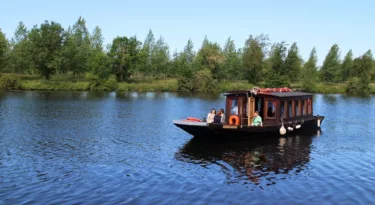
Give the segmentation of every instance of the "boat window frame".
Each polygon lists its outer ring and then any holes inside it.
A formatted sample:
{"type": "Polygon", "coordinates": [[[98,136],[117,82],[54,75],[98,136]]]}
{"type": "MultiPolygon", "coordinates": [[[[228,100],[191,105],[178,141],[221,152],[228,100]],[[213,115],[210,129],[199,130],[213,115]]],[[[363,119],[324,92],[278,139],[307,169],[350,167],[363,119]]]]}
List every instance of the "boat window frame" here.
{"type": "Polygon", "coordinates": [[[295,99],[290,99],[286,100],[287,102],[287,114],[288,118],[294,118],[295,116],[295,110],[294,103],[295,99]],[[289,108],[289,102],[291,102],[291,108],[289,108]],[[291,114],[290,112],[291,110],[291,114]]]}
{"type": "Polygon", "coordinates": [[[312,98],[310,97],[308,98],[307,99],[307,113],[308,115],[312,115],[312,98]]]}
{"type": "Polygon", "coordinates": [[[264,98],[263,109],[263,118],[266,119],[276,119],[277,113],[277,102],[280,100],[273,98],[264,98]],[[268,106],[268,102],[272,102],[274,106],[275,111],[274,116],[270,117],[266,114],[268,114],[267,112],[268,106]]]}
{"type": "Polygon", "coordinates": [[[306,116],[307,114],[307,102],[305,98],[304,98],[302,99],[301,100],[301,116],[306,116]]]}
{"type": "Polygon", "coordinates": [[[295,99],[295,106],[294,110],[296,113],[295,112],[295,117],[303,116],[300,114],[302,113],[301,110],[302,112],[301,107],[301,103],[302,105],[301,100],[302,99],[295,99]]]}
{"type": "Polygon", "coordinates": [[[240,114],[239,103],[238,105],[239,101],[239,97],[241,96],[228,96],[227,99],[227,104],[226,109],[228,120],[229,118],[229,116],[235,115],[235,116],[239,116],[240,114]],[[237,101],[237,115],[236,114],[232,114],[232,105],[234,101],[237,101]]]}
{"type": "Polygon", "coordinates": [[[288,115],[288,100],[284,99],[280,100],[280,117],[284,119],[289,118],[288,115]],[[281,113],[282,109],[281,110],[282,104],[283,102],[284,104],[284,112],[283,114],[281,113]]]}

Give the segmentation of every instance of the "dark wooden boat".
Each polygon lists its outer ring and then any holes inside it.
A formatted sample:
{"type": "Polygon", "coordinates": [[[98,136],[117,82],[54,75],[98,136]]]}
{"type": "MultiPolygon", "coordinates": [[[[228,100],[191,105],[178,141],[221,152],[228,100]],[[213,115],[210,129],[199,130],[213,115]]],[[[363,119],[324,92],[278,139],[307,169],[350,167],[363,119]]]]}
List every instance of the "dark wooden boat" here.
{"type": "Polygon", "coordinates": [[[178,127],[196,137],[217,137],[244,138],[268,135],[276,136],[285,135],[291,133],[296,134],[306,132],[315,132],[320,129],[324,116],[313,116],[313,98],[312,94],[304,92],[294,91],[288,88],[254,88],[250,90],[243,90],[231,91],[225,94],[226,98],[225,115],[226,122],[222,123],[207,123],[205,119],[189,118],[182,120],[174,120],[173,123],[178,127]],[[262,119],[262,126],[252,126],[253,118],[255,111],[258,111],[262,119]]]}

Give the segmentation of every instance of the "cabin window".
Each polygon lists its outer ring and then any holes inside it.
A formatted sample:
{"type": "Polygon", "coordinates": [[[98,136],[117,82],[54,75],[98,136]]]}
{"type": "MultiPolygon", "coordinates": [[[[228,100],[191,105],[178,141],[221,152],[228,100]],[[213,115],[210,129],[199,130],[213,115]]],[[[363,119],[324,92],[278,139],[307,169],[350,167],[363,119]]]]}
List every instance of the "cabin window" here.
{"type": "Polygon", "coordinates": [[[265,101],[265,113],[267,118],[273,118],[277,117],[275,115],[276,105],[276,101],[270,100],[269,101],[265,101]]]}
{"type": "Polygon", "coordinates": [[[288,117],[293,117],[293,101],[288,101],[288,117]]]}
{"type": "Polygon", "coordinates": [[[260,116],[263,116],[263,102],[264,102],[263,98],[255,98],[256,103],[255,106],[255,111],[258,111],[260,116]]]}
{"type": "Polygon", "coordinates": [[[236,99],[232,99],[231,101],[230,114],[233,115],[238,115],[238,100],[236,99]]]}

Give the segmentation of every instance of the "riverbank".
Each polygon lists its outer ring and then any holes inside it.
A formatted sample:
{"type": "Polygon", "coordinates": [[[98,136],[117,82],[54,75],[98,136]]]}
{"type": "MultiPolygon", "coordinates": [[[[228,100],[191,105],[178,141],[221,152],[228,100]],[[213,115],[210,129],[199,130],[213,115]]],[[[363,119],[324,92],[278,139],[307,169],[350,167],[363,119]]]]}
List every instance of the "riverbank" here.
{"type": "MultiPolygon", "coordinates": [[[[120,91],[151,92],[177,92],[178,88],[177,79],[173,78],[165,79],[141,78],[132,80],[132,82],[124,82],[112,84],[108,86],[93,87],[89,81],[83,77],[79,80],[71,76],[54,76],[49,80],[45,80],[38,76],[24,75],[7,75],[2,74],[3,78],[0,78],[0,86],[9,90],[26,90],[49,91],[87,91],[91,90],[96,91],[104,90],[113,91],[113,90],[120,91]],[[4,80],[3,76],[7,76],[5,80],[4,80]]],[[[320,83],[317,84],[315,93],[331,94],[334,93],[345,93],[347,84],[330,84],[320,83]]],[[[224,92],[232,90],[239,90],[251,88],[255,86],[244,81],[225,81],[220,84],[219,92],[224,92]]],[[[290,85],[292,89],[299,89],[303,86],[298,83],[290,85]]],[[[370,84],[371,93],[375,95],[375,84],[370,84]]],[[[263,85],[255,85],[261,87],[263,85]]]]}

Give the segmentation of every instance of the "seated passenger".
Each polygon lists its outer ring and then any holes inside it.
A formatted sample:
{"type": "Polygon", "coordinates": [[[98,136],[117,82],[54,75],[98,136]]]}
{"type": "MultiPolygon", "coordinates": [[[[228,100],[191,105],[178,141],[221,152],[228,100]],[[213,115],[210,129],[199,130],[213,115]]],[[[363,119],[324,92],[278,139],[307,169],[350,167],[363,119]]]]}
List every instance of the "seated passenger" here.
{"type": "Polygon", "coordinates": [[[262,126],[262,119],[259,115],[259,112],[257,111],[255,111],[253,121],[251,125],[254,126],[262,126]]]}
{"type": "Polygon", "coordinates": [[[207,123],[212,123],[214,120],[214,118],[216,114],[216,110],[214,109],[213,108],[209,114],[208,113],[207,119],[207,123]]]}
{"type": "Polygon", "coordinates": [[[221,113],[222,115],[221,110],[219,110],[217,115],[214,116],[214,122],[212,123],[215,123],[222,124],[222,117],[221,113]]]}
{"type": "Polygon", "coordinates": [[[223,123],[224,125],[225,121],[225,116],[224,112],[225,114],[224,109],[220,109],[221,115],[221,123],[223,123]]]}

